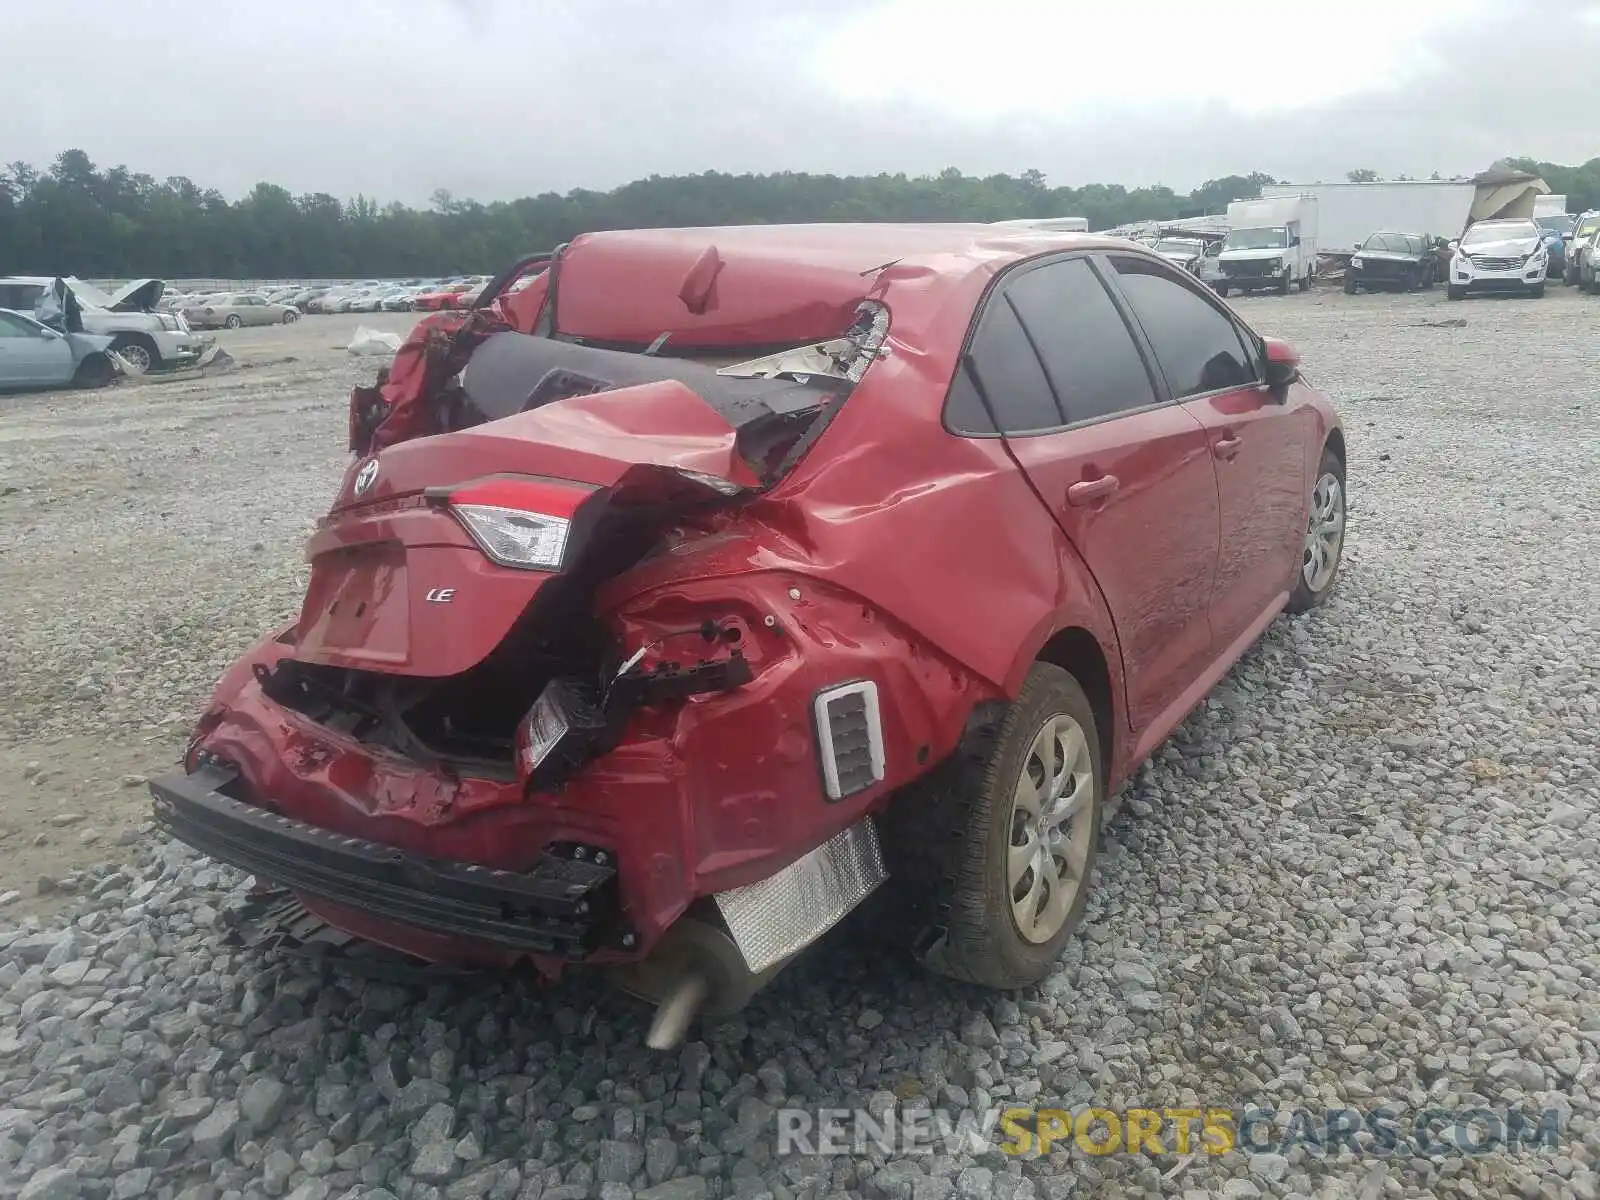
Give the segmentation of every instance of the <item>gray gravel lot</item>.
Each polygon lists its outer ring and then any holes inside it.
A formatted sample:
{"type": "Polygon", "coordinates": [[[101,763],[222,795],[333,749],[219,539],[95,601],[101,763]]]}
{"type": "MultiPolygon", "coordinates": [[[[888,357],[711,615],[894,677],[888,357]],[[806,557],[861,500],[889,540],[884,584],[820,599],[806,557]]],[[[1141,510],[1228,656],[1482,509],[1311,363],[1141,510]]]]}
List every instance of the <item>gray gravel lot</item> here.
{"type": "Polygon", "coordinates": [[[248,641],[299,603],[301,537],[329,500],[343,464],[345,392],[372,369],[335,351],[358,322],[334,317],[223,338],[249,368],[219,380],[0,401],[0,882],[21,894],[1,909],[0,1194],[35,1200],[235,1199],[514,1200],[1003,1196],[1578,1197],[1600,1196],[1600,907],[1594,868],[1600,800],[1600,472],[1593,300],[1557,288],[1545,299],[1443,303],[1442,295],[1349,297],[1328,292],[1238,302],[1261,330],[1291,338],[1348,423],[1352,500],[1344,579],[1328,609],[1276,625],[1138,778],[1109,830],[1085,927],[1043,988],[1009,997],[956,988],[885,955],[869,911],[835,932],[742,1014],[668,1056],[641,1048],[647,1013],[581,977],[541,995],[505,979],[410,988],[354,981],[225,946],[215,923],[240,897],[242,880],[138,831],[145,797],[123,781],[164,764],[217,674],[248,641]],[[1554,1151],[1376,1157],[1370,1132],[1334,1152],[1248,1153],[1092,1156],[1065,1143],[1043,1158],[941,1143],[932,1155],[779,1156],[774,1110],[1078,1107],[1394,1108],[1402,1131],[1423,1109],[1557,1109],[1562,1125],[1554,1151]],[[58,890],[35,895],[47,866],[58,890]]]}

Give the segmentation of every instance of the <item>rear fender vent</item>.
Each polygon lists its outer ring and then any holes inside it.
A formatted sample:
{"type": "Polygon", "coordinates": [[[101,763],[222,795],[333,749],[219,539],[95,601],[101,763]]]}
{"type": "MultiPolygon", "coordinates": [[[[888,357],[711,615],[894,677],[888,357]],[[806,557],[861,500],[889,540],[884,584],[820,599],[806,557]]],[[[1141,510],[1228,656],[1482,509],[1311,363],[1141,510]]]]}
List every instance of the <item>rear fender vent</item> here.
{"type": "Polygon", "coordinates": [[[814,707],[820,761],[826,795],[832,801],[843,800],[885,779],[885,758],[877,687],[873,681],[859,681],[829,688],[815,696],[814,707]]]}

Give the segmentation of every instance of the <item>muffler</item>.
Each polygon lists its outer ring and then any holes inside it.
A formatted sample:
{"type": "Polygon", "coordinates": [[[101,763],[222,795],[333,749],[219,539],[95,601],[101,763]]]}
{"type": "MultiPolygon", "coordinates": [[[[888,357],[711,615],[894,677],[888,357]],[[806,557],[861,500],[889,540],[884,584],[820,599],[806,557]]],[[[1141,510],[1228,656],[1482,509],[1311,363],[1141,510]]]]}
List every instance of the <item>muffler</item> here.
{"type": "Polygon", "coordinates": [[[645,959],[612,969],[613,981],[630,994],[658,1005],[646,1042],[654,1050],[670,1049],[681,1042],[696,1015],[726,1016],[740,1009],[793,959],[866,898],[886,877],[874,822],[867,817],[766,879],[714,895],[705,915],[686,915],[673,924],[645,959]]]}
{"type": "Polygon", "coordinates": [[[653,1050],[667,1050],[681,1044],[696,1016],[727,1016],[743,1008],[791,959],[792,955],[757,972],[750,969],[733,938],[718,923],[687,915],[672,925],[649,955],[641,961],[612,968],[611,980],[626,993],[658,1006],[645,1042],[653,1050]]]}

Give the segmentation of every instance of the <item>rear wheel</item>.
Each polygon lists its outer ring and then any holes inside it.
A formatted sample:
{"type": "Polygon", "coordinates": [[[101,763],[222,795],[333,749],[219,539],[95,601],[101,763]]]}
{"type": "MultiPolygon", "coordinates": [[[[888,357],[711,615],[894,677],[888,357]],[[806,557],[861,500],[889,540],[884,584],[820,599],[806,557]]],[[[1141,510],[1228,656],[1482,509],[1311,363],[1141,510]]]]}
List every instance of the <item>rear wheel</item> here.
{"type": "Polygon", "coordinates": [[[1300,292],[1305,293],[1310,289],[1312,282],[1312,276],[1308,268],[1307,273],[1298,281],[1297,285],[1300,292]]]}
{"type": "Polygon", "coordinates": [[[1007,709],[976,794],[964,798],[960,845],[940,890],[947,898],[944,944],[929,956],[930,965],[946,975],[992,988],[1013,989],[1034,985],[1048,974],[1080,920],[1086,903],[1099,837],[1104,773],[1094,712],[1083,690],[1070,673],[1050,663],[1034,663],[1016,702],[1007,709]]]}
{"type": "Polygon", "coordinates": [[[1346,518],[1345,471],[1343,461],[1330,449],[1324,449],[1310,497],[1303,553],[1295,588],[1287,605],[1287,612],[1301,613],[1324,604],[1333,591],[1341,562],[1346,518]]]}
{"type": "Polygon", "coordinates": [[[232,329],[237,329],[241,327],[243,323],[241,317],[237,314],[229,314],[224,323],[227,328],[232,329]]]}
{"type": "Polygon", "coordinates": [[[294,322],[299,319],[299,314],[297,310],[293,309],[286,309],[282,317],[282,323],[287,325],[294,322]]]}

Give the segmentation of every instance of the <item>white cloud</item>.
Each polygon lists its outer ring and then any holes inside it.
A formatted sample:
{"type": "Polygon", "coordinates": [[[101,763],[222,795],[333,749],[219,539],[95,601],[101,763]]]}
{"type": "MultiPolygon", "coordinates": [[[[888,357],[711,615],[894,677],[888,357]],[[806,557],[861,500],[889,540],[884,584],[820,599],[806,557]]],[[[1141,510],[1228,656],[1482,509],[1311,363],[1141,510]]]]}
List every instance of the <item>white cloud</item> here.
{"type": "Polygon", "coordinates": [[[1178,5],[1169,0],[1121,0],[1114,4],[1076,0],[987,0],[981,5],[955,0],[887,0],[837,24],[812,54],[812,70],[830,89],[856,103],[920,103],[959,120],[1030,113],[1089,121],[1109,110],[1187,109],[1213,99],[1245,115],[1316,106],[1351,95],[1403,85],[1425,65],[1418,53],[1430,35],[1481,15],[1485,5],[1469,0],[1218,0],[1202,5],[1178,5]]]}
{"type": "Polygon", "coordinates": [[[1210,177],[1259,170],[1298,180],[1338,177],[1355,165],[1413,174],[1469,172],[1508,152],[1579,162],[1595,153],[1579,114],[1600,104],[1600,26],[1585,23],[1594,0],[1216,0],[1183,6],[1172,0],[762,0],[750,5],[707,0],[277,0],[268,5],[211,5],[199,21],[189,0],[31,0],[8,8],[0,110],[9,113],[0,158],[44,164],[66,147],[159,176],[182,174],[236,196],[263,178],[302,191],[424,202],[437,187],[485,201],[580,187],[607,188],[648,175],[707,171],[932,172],[951,165],[979,174],[1039,167],[1056,183],[1164,183],[1184,190],[1210,177]]]}

